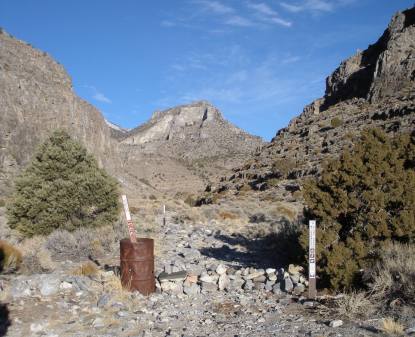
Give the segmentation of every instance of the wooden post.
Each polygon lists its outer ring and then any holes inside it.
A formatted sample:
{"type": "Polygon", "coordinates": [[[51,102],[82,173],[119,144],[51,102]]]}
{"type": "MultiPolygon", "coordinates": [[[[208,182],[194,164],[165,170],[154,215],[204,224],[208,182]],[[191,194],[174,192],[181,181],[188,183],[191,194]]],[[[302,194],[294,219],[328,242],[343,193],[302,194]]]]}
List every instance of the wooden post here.
{"type": "Polygon", "coordinates": [[[130,239],[132,243],[136,243],[137,241],[135,228],[131,218],[131,215],[129,210],[128,203],[126,195],[122,195],[122,199],[125,213],[127,222],[130,239]]]}
{"type": "Polygon", "coordinates": [[[309,298],[311,299],[315,299],[317,294],[316,285],[316,256],[315,251],[316,253],[316,221],[314,220],[310,220],[309,223],[309,298]]]}

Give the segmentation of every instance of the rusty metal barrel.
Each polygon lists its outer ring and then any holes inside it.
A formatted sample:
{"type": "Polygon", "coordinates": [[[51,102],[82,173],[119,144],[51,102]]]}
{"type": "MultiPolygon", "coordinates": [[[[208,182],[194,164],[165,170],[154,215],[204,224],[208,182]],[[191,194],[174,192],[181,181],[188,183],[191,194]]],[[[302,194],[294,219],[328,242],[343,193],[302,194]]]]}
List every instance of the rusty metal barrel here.
{"type": "Polygon", "coordinates": [[[131,291],[137,290],[144,295],[147,295],[155,291],[154,262],[154,243],[153,239],[145,238],[137,238],[137,243],[132,243],[130,239],[124,239],[120,241],[120,256],[121,282],[123,287],[131,291]]]}

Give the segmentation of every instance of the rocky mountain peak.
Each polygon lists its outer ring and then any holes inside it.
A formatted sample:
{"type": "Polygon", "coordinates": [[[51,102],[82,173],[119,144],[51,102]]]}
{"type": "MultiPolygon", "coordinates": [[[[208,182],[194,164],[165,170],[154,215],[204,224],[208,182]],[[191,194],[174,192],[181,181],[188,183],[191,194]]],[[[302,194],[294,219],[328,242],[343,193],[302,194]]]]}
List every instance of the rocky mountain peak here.
{"type": "Polygon", "coordinates": [[[184,105],[182,105],[162,111],[157,111],[152,114],[151,120],[159,120],[168,116],[180,116],[178,119],[183,122],[188,124],[200,122],[201,123],[207,120],[209,121],[219,119],[223,119],[222,113],[209,102],[204,100],[203,100],[184,105]]]}
{"type": "Polygon", "coordinates": [[[378,102],[386,98],[401,95],[405,95],[412,89],[415,76],[415,8],[413,7],[394,15],[382,36],[373,44],[368,46],[366,50],[360,51],[341,63],[339,67],[326,79],[326,88],[324,97],[313,102],[305,108],[304,112],[318,114],[341,102],[353,99],[360,99],[374,103],[378,102]]]}
{"type": "Polygon", "coordinates": [[[187,153],[190,147],[196,149],[204,147],[200,142],[206,144],[209,142],[214,142],[214,147],[199,155],[201,155],[209,157],[212,151],[217,155],[218,147],[222,146],[227,149],[225,152],[232,148],[232,152],[246,152],[244,149],[248,147],[253,151],[262,141],[259,137],[252,136],[225,120],[219,110],[210,103],[206,101],[198,101],[188,104],[179,106],[162,111],[156,111],[148,122],[130,131],[122,141],[123,144],[134,145],[140,146],[144,149],[154,153],[172,146],[182,154],[187,153]],[[242,144],[241,140],[245,141],[249,140],[248,144],[242,144]]]}

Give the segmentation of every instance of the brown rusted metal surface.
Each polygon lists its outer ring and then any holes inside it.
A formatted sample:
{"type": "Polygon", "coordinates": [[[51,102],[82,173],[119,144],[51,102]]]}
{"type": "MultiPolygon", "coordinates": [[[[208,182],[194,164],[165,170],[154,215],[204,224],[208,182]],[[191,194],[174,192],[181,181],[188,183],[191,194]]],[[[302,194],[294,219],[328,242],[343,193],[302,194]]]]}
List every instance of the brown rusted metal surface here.
{"type": "Polygon", "coordinates": [[[137,242],[133,243],[128,239],[124,239],[120,241],[120,256],[121,278],[121,282],[124,288],[132,291],[136,290],[145,295],[155,292],[154,261],[154,243],[153,239],[145,238],[137,238],[137,242]]]}

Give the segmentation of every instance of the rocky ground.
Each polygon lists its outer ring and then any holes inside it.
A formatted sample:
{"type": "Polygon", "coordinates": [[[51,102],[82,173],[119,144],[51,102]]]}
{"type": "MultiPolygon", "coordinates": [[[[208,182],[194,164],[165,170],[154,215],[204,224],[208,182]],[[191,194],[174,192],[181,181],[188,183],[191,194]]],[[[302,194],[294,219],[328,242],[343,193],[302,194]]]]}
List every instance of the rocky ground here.
{"type": "MultiPolygon", "coordinates": [[[[306,282],[301,273],[301,268],[292,265],[287,271],[279,270],[272,255],[264,246],[264,240],[246,240],[241,233],[237,235],[213,222],[209,227],[201,224],[179,223],[175,215],[168,217],[166,226],[152,232],[150,236],[156,239],[156,258],[157,292],[147,297],[122,290],[116,273],[119,259],[115,254],[99,261],[101,265],[97,273],[79,272],[79,262],[61,261],[55,271],[49,274],[13,275],[1,276],[0,300],[8,306],[10,324],[6,336],[238,336],[368,336],[379,335],[380,318],[366,321],[340,321],[326,300],[313,301],[307,300],[303,292],[306,282]]],[[[2,307],[4,317],[7,311],[2,307]]]]}

